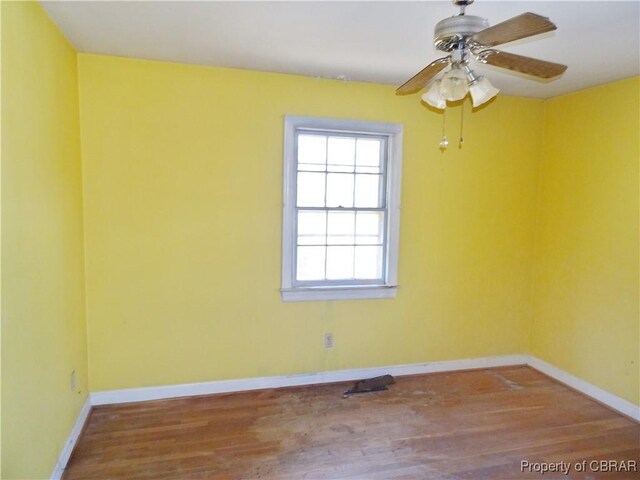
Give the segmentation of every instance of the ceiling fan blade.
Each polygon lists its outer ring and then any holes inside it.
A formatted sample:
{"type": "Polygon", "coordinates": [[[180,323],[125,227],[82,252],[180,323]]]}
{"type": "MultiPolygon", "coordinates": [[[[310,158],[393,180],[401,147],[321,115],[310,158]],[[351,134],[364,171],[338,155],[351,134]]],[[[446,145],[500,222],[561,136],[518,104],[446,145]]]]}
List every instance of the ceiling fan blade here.
{"type": "Polygon", "coordinates": [[[449,57],[444,57],[434,61],[415,75],[401,86],[397,88],[396,93],[399,94],[404,94],[415,93],[424,87],[429,81],[432,78],[436,75],[449,64],[449,57]]]}
{"type": "Polygon", "coordinates": [[[561,74],[567,69],[566,65],[545,61],[496,50],[486,50],[478,53],[478,61],[491,65],[542,78],[546,79],[555,77],[561,74]]]}
{"type": "Polygon", "coordinates": [[[555,30],[557,29],[556,25],[547,18],[533,13],[525,13],[488,28],[487,28],[471,36],[471,40],[488,47],[502,44],[524,38],[555,30]]]}

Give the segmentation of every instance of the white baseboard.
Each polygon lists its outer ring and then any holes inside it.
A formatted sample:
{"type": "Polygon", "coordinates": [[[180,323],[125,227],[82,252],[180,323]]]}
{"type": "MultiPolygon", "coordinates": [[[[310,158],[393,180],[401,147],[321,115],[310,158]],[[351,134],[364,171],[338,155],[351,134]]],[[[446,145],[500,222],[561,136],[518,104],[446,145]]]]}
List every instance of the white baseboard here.
{"type": "Polygon", "coordinates": [[[105,391],[91,393],[84,404],[67,442],[59,458],[51,478],[53,480],[60,479],[90,411],[92,406],[125,403],[223,393],[349,381],[389,374],[397,376],[520,365],[527,365],[635,420],[640,422],[640,407],[531,355],[521,354],[413,364],[307,373],[292,375],[249,378],[164,386],[105,391]]]}
{"type": "Polygon", "coordinates": [[[91,405],[100,405],[125,403],[213,394],[338,382],[355,380],[389,374],[397,376],[507,366],[528,365],[545,374],[635,420],[640,422],[640,406],[636,405],[537,358],[531,355],[521,354],[413,364],[308,373],[282,376],[259,377],[186,384],[95,392],[90,394],[91,405]]]}
{"type": "Polygon", "coordinates": [[[61,452],[51,476],[51,480],[59,480],[61,479],[71,454],[79,438],[91,410],[91,400],[90,396],[87,396],[69,436],[61,452]]]}
{"type": "Polygon", "coordinates": [[[528,355],[506,355],[491,357],[435,362],[356,369],[330,371],[280,376],[262,377],[154,387],[138,388],[97,392],[91,393],[91,405],[97,405],[125,403],[201,395],[263,389],[349,381],[389,374],[398,376],[494,367],[518,365],[525,365],[528,361],[528,355]]]}
{"type": "Polygon", "coordinates": [[[529,356],[527,364],[533,368],[586,395],[611,408],[639,422],[640,422],[640,406],[635,404],[605,390],[581,379],[563,370],[533,356],[529,356]]]}

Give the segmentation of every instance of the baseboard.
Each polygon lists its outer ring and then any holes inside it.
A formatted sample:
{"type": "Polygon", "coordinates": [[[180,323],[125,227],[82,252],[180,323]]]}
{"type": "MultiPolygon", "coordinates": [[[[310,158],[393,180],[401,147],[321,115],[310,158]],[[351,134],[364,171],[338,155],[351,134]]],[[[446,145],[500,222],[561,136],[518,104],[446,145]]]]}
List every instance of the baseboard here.
{"type": "Polygon", "coordinates": [[[61,479],[71,454],[79,438],[91,410],[91,399],[89,394],[86,399],[82,407],[69,436],[61,452],[51,476],[51,480],[59,480],[61,479]]]}
{"type": "Polygon", "coordinates": [[[99,405],[125,403],[212,394],[307,385],[349,381],[389,374],[398,376],[505,366],[522,365],[527,364],[528,355],[506,355],[501,356],[401,365],[356,369],[329,371],[282,376],[262,377],[154,387],[138,388],[97,392],[91,393],[91,405],[99,405]]]}
{"type": "Polygon", "coordinates": [[[91,405],[102,405],[135,402],[212,394],[328,383],[357,380],[387,374],[398,376],[506,366],[528,365],[537,370],[633,419],[640,422],[640,407],[624,399],[579,378],[532,355],[520,354],[435,362],[356,369],[329,371],[282,376],[260,377],[175,385],[94,392],[90,394],[91,405]]]}
{"type": "Polygon", "coordinates": [[[640,422],[640,406],[637,405],[575,376],[542,360],[530,355],[526,363],[533,368],[580,392],[636,421],[640,422]]]}

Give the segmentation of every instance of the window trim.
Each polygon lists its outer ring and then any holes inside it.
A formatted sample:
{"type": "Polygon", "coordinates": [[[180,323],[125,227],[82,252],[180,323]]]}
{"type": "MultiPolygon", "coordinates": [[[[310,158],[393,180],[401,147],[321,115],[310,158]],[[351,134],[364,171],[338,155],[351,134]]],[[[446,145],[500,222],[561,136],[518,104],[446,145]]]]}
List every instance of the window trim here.
{"type": "Polygon", "coordinates": [[[281,293],[283,302],[299,301],[383,298],[394,298],[397,293],[397,274],[399,239],[402,161],[403,125],[398,123],[391,123],[286,115],[284,122],[283,214],[282,259],[282,278],[281,293]],[[296,160],[295,135],[297,130],[318,130],[324,133],[376,135],[387,137],[386,193],[387,206],[385,255],[386,261],[384,283],[352,285],[295,286],[294,274],[295,240],[293,236],[295,229],[296,160]]]}

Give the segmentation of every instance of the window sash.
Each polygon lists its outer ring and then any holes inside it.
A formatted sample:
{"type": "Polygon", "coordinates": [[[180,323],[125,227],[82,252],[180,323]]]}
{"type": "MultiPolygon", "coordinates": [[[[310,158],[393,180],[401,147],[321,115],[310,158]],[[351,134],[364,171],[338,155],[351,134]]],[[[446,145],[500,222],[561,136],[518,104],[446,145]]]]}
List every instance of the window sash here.
{"type": "MultiPolygon", "coordinates": [[[[387,280],[388,228],[388,208],[389,200],[387,194],[389,190],[387,172],[389,152],[389,137],[385,135],[336,131],[320,129],[296,128],[294,135],[294,162],[293,169],[296,180],[293,186],[293,196],[292,261],[292,286],[297,287],[379,285],[385,285],[387,280]],[[374,245],[368,244],[355,244],[365,246],[382,246],[381,271],[381,277],[374,279],[326,279],[327,271],[327,247],[341,246],[327,243],[316,245],[325,247],[325,263],[324,270],[325,280],[298,280],[297,275],[298,252],[298,220],[300,211],[319,211],[327,213],[327,222],[329,212],[362,212],[372,211],[385,213],[382,228],[382,243],[374,245]],[[298,188],[297,175],[300,171],[298,159],[298,139],[300,135],[314,135],[328,138],[333,137],[354,138],[357,146],[357,138],[380,140],[380,173],[370,174],[380,176],[378,199],[380,205],[376,207],[355,207],[355,197],[356,193],[355,184],[356,175],[369,175],[370,173],[356,173],[356,160],[354,151],[354,172],[343,173],[354,177],[353,207],[327,207],[327,179],[329,173],[339,173],[328,171],[328,146],[325,155],[325,170],[314,170],[314,173],[323,173],[325,177],[324,206],[298,206],[298,188]]],[[[329,236],[325,226],[325,239],[329,236]]]]}
{"type": "MultiPolygon", "coordinates": [[[[387,214],[386,209],[380,209],[374,210],[370,209],[367,211],[379,211],[384,213],[382,228],[382,239],[381,243],[356,243],[355,230],[354,232],[354,243],[327,243],[328,234],[325,230],[325,242],[316,244],[298,244],[298,234],[296,233],[293,241],[293,260],[292,265],[293,285],[301,287],[310,286],[356,285],[385,285],[387,278],[387,214]],[[309,280],[297,280],[298,248],[300,247],[320,247],[325,249],[324,271],[325,279],[309,280]],[[327,267],[328,249],[333,247],[353,247],[354,278],[338,279],[326,279],[327,271],[327,267]],[[355,277],[356,247],[377,247],[381,248],[381,275],[377,278],[359,278],[355,277]]],[[[294,220],[295,224],[294,228],[297,232],[297,212],[294,220]]],[[[327,210],[327,212],[334,211],[343,211],[341,210],[327,210]]]]}

